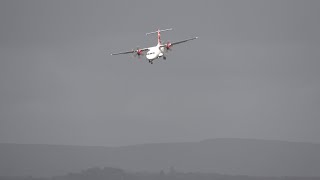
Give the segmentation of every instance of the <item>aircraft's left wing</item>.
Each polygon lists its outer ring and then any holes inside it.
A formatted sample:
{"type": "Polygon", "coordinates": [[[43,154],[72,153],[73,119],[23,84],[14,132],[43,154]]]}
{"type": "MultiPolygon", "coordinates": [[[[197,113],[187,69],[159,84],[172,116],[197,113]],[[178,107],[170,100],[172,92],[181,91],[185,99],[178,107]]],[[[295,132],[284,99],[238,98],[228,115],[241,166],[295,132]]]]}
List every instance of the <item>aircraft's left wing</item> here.
{"type": "Polygon", "coordinates": [[[148,48],[144,48],[142,49],[138,49],[124,52],[115,53],[111,53],[111,55],[116,55],[125,54],[136,53],[140,53],[148,50],[148,48]]]}
{"type": "Polygon", "coordinates": [[[188,39],[176,42],[171,43],[170,46],[172,46],[183,43],[193,40],[197,39],[199,37],[195,37],[188,39]]]}

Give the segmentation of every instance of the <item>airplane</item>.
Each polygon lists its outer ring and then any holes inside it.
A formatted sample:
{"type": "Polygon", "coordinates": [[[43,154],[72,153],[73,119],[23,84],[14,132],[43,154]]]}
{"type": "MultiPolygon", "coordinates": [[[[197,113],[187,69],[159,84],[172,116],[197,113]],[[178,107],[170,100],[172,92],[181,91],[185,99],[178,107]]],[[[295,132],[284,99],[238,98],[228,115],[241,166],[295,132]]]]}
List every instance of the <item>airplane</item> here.
{"type": "Polygon", "coordinates": [[[141,48],[133,49],[130,51],[115,53],[110,54],[113,55],[130,54],[132,53],[140,58],[140,56],[144,55],[145,54],[142,53],[147,52],[145,55],[147,60],[148,60],[150,64],[153,64],[153,61],[162,57],[164,61],[165,60],[166,60],[165,52],[166,54],[172,47],[173,46],[183,43],[193,40],[197,39],[199,37],[195,37],[171,43],[169,42],[162,44],[161,39],[161,32],[168,31],[172,30],[172,28],[169,29],[166,29],[162,30],[158,29],[157,31],[146,33],[146,35],[154,34],[157,33],[158,39],[157,45],[152,47],[145,48],[141,48]]]}

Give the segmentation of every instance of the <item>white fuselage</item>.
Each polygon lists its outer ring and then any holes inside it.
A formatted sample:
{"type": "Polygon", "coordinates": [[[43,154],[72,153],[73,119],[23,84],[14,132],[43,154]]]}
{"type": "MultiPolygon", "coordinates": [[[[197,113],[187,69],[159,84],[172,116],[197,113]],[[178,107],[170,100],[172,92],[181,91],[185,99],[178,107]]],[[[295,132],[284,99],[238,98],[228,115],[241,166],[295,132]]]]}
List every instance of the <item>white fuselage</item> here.
{"type": "Polygon", "coordinates": [[[149,49],[146,55],[146,57],[148,60],[152,60],[157,59],[163,56],[164,54],[163,55],[164,49],[164,47],[160,47],[160,44],[157,45],[153,47],[147,48],[149,49]]]}

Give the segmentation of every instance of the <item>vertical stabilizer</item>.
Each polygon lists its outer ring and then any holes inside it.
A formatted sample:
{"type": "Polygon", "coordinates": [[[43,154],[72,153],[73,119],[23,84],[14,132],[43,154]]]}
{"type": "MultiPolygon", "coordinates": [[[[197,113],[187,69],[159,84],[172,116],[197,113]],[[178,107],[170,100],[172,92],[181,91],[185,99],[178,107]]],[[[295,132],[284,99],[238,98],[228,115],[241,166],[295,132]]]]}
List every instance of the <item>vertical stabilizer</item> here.
{"type": "Polygon", "coordinates": [[[148,35],[157,33],[158,39],[157,37],[158,41],[158,45],[161,44],[161,36],[160,32],[162,32],[172,30],[172,28],[168,29],[161,30],[159,29],[156,31],[148,33],[145,34],[148,35]]]}

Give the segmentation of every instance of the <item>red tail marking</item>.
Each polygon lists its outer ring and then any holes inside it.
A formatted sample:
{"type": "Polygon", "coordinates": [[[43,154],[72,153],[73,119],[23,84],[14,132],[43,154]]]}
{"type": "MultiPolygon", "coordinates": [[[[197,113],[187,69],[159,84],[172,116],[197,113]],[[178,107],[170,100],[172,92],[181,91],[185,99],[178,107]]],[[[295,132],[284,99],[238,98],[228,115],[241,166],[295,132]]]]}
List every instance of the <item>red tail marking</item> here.
{"type": "Polygon", "coordinates": [[[161,44],[161,39],[160,30],[158,28],[158,44],[161,44]]]}

